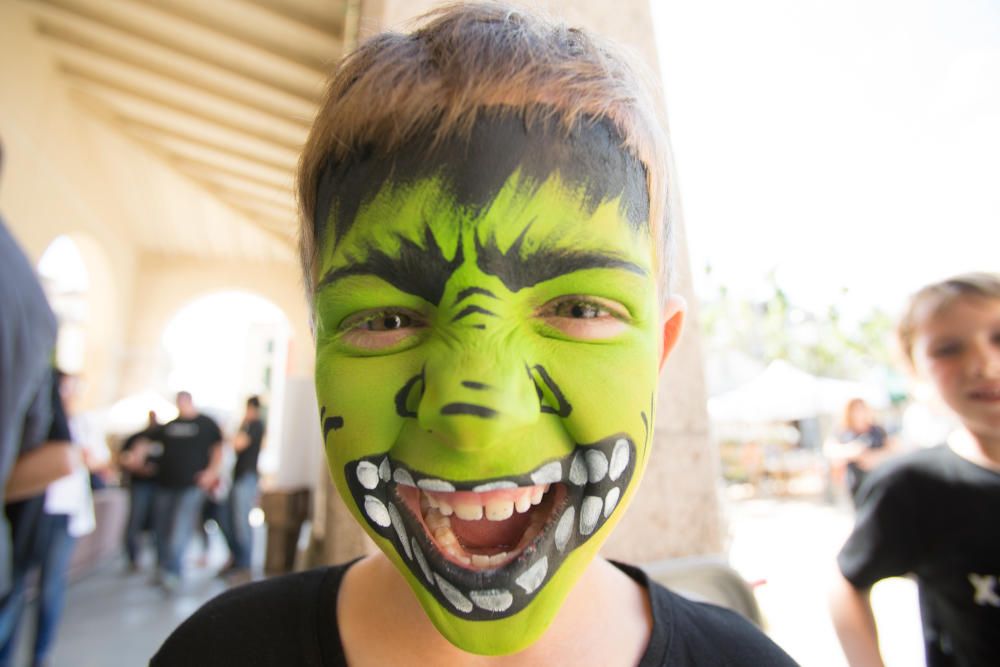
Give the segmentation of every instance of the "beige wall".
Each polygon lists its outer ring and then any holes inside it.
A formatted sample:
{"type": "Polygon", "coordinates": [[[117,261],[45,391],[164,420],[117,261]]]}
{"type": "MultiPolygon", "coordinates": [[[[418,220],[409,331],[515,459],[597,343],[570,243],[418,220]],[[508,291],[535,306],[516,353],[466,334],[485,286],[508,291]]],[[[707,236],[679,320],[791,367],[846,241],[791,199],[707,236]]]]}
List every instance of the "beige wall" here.
{"type": "MultiPolygon", "coordinates": [[[[702,351],[697,333],[697,310],[691,287],[691,274],[682,223],[678,218],[676,230],[677,244],[674,272],[676,289],[689,303],[686,332],[664,371],[657,411],[653,454],[639,494],[604,549],[607,556],[635,562],[646,562],[667,557],[723,552],[724,534],[718,493],[719,477],[718,455],[709,439],[702,351]]],[[[522,2],[525,6],[540,7],[570,23],[583,26],[614,39],[638,56],[654,73],[659,70],[648,0],[551,0],[547,2],[522,2]]],[[[332,537],[326,549],[327,559],[338,562],[374,547],[359,534],[343,503],[326,483],[325,529],[332,537]]],[[[406,21],[441,3],[434,0],[364,0],[359,25],[362,38],[385,28],[405,29],[406,21]]]]}
{"type": "MultiPolygon", "coordinates": [[[[0,177],[0,212],[34,264],[57,235],[68,235],[79,248],[90,278],[82,409],[104,408],[124,396],[153,383],[163,329],[180,308],[200,296],[223,290],[244,290],[268,299],[284,312],[294,332],[287,368],[291,386],[311,385],[313,348],[297,264],[291,246],[272,240],[165,164],[160,157],[121,133],[107,117],[91,114],[86,100],[61,78],[43,39],[35,31],[27,2],[0,1],[0,134],[4,147],[3,173],[0,177]],[[260,255],[263,244],[265,259],[238,258],[249,248],[260,255]]],[[[292,428],[290,459],[310,462],[308,482],[313,485],[321,467],[314,454],[322,446],[317,432],[313,440],[292,428]]]]}

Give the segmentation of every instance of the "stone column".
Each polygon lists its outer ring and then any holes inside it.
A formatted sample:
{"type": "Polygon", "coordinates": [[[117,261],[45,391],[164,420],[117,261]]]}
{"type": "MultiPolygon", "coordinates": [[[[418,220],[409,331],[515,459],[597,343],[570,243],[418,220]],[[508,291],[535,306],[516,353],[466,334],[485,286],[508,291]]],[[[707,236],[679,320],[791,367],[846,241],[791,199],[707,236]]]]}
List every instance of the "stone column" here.
{"type": "MultiPolygon", "coordinates": [[[[698,333],[697,305],[692,292],[691,274],[682,221],[677,215],[674,231],[677,242],[673,272],[675,290],[687,299],[688,309],[685,332],[677,349],[665,366],[657,409],[654,449],[640,492],[603,551],[606,556],[634,562],[647,562],[663,558],[722,552],[724,539],[718,494],[719,458],[709,439],[702,349],[698,333]]],[[[550,14],[613,39],[635,53],[654,74],[659,72],[654,32],[648,0],[550,0],[543,3],[522,1],[523,6],[542,7],[550,14]]],[[[325,557],[335,563],[375,548],[363,537],[327,479],[325,486],[327,501],[326,532],[335,538],[325,548],[325,557]]],[[[408,21],[441,3],[435,0],[363,0],[358,24],[359,40],[386,28],[405,29],[408,21]]]]}

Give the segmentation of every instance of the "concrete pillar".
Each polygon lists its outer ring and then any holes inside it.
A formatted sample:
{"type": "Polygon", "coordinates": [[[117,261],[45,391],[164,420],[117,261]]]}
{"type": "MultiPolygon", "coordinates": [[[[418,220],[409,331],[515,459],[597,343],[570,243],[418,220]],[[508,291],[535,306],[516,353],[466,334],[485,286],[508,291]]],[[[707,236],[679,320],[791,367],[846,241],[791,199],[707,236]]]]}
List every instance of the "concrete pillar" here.
{"type": "MultiPolygon", "coordinates": [[[[691,283],[691,274],[682,220],[676,220],[675,235],[677,242],[673,275],[675,290],[687,299],[689,308],[685,334],[665,368],[658,401],[653,453],[641,488],[628,512],[603,550],[606,556],[634,562],[646,562],[663,558],[722,552],[724,535],[718,495],[719,466],[717,453],[709,439],[702,349],[698,335],[698,314],[691,283]]],[[[654,74],[659,72],[655,39],[648,0],[550,0],[546,2],[520,2],[527,7],[539,8],[571,24],[579,25],[610,38],[632,51],[654,74]]],[[[340,562],[374,548],[355,524],[328,479],[320,493],[326,493],[324,531],[333,538],[324,551],[327,561],[340,562]]],[[[441,3],[435,0],[362,0],[359,24],[359,40],[388,28],[406,29],[406,22],[441,3]]]]}

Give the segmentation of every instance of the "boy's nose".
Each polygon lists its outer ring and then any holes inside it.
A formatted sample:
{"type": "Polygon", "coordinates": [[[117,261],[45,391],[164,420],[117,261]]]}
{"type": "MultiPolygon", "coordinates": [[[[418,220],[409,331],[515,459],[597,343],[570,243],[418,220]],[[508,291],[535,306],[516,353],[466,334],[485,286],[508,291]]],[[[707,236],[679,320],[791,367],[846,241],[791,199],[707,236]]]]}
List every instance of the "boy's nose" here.
{"type": "Polygon", "coordinates": [[[975,370],[978,375],[991,379],[996,378],[1000,378],[1000,351],[992,340],[987,340],[975,345],[973,351],[975,359],[975,370]]]}
{"type": "Polygon", "coordinates": [[[523,360],[511,358],[505,359],[479,351],[468,350],[460,352],[447,351],[428,359],[424,371],[424,389],[417,411],[418,422],[422,428],[438,437],[449,446],[461,450],[485,449],[504,442],[516,431],[536,421],[540,413],[540,402],[537,390],[523,360]]]}

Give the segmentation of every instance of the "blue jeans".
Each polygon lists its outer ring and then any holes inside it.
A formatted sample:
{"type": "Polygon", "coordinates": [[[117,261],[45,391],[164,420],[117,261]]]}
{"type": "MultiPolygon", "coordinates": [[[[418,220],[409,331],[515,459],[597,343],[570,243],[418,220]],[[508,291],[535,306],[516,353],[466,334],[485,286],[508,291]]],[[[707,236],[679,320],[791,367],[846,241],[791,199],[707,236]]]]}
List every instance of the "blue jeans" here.
{"type": "Polygon", "coordinates": [[[201,516],[202,505],[205,495],[201,488],[194,486],[178,488],[158,488],[155,493],[154,506],[155,511],[154,528],[156,534],[158,567],[161,571],[171,575],[180,576],[182,558],[201,516]]]}
{"type": "Polygon", "coordinates": [[[26,594],[25,587],[29,572],[36,567],[40,567],[39,580],[39,593],[36,612],[36,625],[33,650],[33,660],[37,665],[45,660],[54,643],[64,603],[69,563],[77,540],[68,534],[68,515],[51,515],[43,513],[39,519],[37,548],[33,555],[32,561],[13,573],[12,589],[0,602],[0,666],[7,667],[13,660],[20,620],[23,614],[26,594]]]}
{"type": "Polygon", "coordinates": [[[236,568],[250,568],[252,560],[252,532],[248,516],[256,501],[258,479],[256,473],[245,473],[234,480],[229,496],[227,506],[229,517],[229,526],[231,533],[231,543],[230,547],[233,553],[233,563],[236,568]]]}
{"type": "Polygon", "coordinates": [[[156,485],[153,481],[132,479],[130,489],[130,505],[124,540],[125,547],[129,562],[133,565],[137,565],[141,552],[140,537],[150,524],[153,517],[154,503],[156,485]]]}

